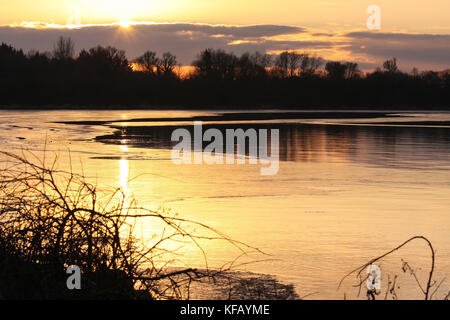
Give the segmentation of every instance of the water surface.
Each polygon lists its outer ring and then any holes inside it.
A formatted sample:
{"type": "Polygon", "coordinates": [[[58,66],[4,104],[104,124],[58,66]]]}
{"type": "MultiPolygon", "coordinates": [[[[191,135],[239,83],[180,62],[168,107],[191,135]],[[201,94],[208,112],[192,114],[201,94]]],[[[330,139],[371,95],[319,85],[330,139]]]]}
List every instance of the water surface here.
{"type": "MultiPolygon", "coordinates": [[[[355,296],[354,281],[348,281],[340,291],[336,290],[339,279],[352,269],[396,246],[413,235],[424,235],[431,240],[437,252],[437,279],[450,278],[450,127],[446,126],[450,113],[419,113],[399,114],[394,112],[389,117],[348,119],[344,117],[329,119],[285,119],[206,121],[204,127],[229,128],[276,128],[280,130],[280,169],[276,176],[260,176],[260,165],[176,165],[172,162],[170,136],[174,128],[192,126],[191,117],[213,116],[218,112],[192,111],[104,111],[0,111],[0,145],[2,150],[18,152],[25,148],[39,154],[43,152],[59,154],[61,168],[69,168],[69,160],[75,170],[80,170],[103,186],[121,186],[145,206],[156,209],[162,207],[178,212],[182,217],[201,221],[239,240],[259,248],[271,256],[252,256],[246,259],[270,258],[271,260],[245,266],[245,270],[274,275],[285,283],[294,283],[300,296],[313,293],[309,298],[331,299],[355,296]],[[171,118],[184,118],[177,121],[148,122],[148,118],[171,118]],[[82,124],[67,124],[62,121],[90,121],[82,124]]],[[[421,270],[418,276],[424,281],[430,262],[426,244],[418,242],[382,262],[384,287],[388,275],[399,274],[401,286],[398,292],[400,298],[420,298],[420,293],[411,277],[401,271],[402,258],[421,270]]],[[[212,241],[203,243],[211,266],[217,266],[233,259],[238,253],[228,245],[212,241]]],[[[182,262],[195,266],[204,266],[201,254],[193,249],[182,249],[182,262]]],[[[156,231],[154,226],[144,224],[138,230],[139,236],[151,238],[156,231]]],[[[435,296],[440,299],[450,289],[450,282],[445,282],[435,296]]]]}

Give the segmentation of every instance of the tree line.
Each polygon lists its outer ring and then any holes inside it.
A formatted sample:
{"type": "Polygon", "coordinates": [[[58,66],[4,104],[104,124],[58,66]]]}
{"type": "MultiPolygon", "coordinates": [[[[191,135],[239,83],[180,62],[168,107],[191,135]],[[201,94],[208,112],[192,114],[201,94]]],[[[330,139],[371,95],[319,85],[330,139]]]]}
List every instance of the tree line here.
{"type": "Polygon", "coordinates": [[[268,106],[272,107],[335,106],[406,107],[448,107],[450,99],[450,70],[419,72],[415,67],[410,73],[400,72],[396,58],[386,60],[382,66],[371,72],[363,72],[356,62],[327,61],[316,55],[288,50],[275,55],[257,52],[238,55],[219,49],[206,49],[199,53],[189,73],[183,73],[175,55],[167,52],[159,56],[154,51],[148,51],[136,59],[130,61],[126,56],[125,51],[112,47],[97,46],[88,50],[84,49],[75,57],[75,44],[71,39],[60,37],[56,43],[52,52],[31,51],[26,53],[5,43],[0,45],[0,105],[37,106],[104,106],[117,105],[138,106],[253,107],[268,106]]]}

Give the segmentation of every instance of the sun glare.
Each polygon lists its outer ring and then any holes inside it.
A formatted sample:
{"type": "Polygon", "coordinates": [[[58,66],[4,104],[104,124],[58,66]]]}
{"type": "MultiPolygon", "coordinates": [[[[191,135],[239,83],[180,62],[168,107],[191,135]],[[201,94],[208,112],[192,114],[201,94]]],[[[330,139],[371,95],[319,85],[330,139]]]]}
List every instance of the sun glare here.
{"type": "Polygon", "coordinates": [[[127,20],[123,20],[122,21],[121,20],[119,24],[122,28],[126,29],[129,29],[131,25],[131,22],[127,20]]]}

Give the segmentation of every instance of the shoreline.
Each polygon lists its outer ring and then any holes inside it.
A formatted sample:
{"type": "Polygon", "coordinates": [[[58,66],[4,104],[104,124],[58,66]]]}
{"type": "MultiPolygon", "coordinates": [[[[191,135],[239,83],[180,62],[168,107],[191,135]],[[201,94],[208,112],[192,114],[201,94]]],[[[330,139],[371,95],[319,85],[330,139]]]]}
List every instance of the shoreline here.
{"type": "Polygon", "coordinates": [[[145,110],[151,111],[166,110],[206,111],[223,111],[230,110],[234,111],[271,110],[283,110],[306,111],[359,111],[388,112],[395,111],[409,112],[426,111],[431,111],[435,112],[444,111],[450,111],[450,105],[446,106],[431,106],[427,107],[419,106],[416,107],[412,106],[371,106],[367,105],[353,106],[337,105],[321,106],[315,106],[263,105],[238,105],[232,106],[220,105],[202,106],[180,105],[133,105],[129,106],[119,105],[98,105],[94,106],[64,105],[59,105],[55,106],[49,105],[42,106],[18,105],[0,105],[0,111],[6,111],[10,110],[17,111],[24,111],[69,110],[90,110],[94,111],[109,110],[125,110],[129,111],[136,110],[140,111],[145,110]]]}
{"type": "MultiPolygon", "coordinates": [[[[402,117],[389,112],[376,111],[368,112],[357,112],[349,110],[343,111],[333,111],[326,110],[322,111],[312,111],[272,112],[241,112],[219,113],[216,115],[212,115],[184,117],[166,117],[144,118],[134,118],[125,120],[127,123],[146,122],[189,122],[196,121],[209,122],[246,121],[261,121],[284,120],[305,120],[326,119],[330,120],[335,119],[373,119],[389,117],[402,117]]],[[[115,120],[93,120],[71,121],[60,121],[55,123],[78,125],[104,125],[124,122],[123,118],[115,120]]]]}

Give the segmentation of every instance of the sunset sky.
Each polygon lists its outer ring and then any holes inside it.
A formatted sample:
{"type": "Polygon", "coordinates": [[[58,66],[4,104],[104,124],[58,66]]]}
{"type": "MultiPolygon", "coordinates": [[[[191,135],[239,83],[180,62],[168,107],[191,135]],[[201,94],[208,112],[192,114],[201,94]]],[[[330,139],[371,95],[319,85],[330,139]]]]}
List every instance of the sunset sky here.
{"type": "Polygon", "coordinates": [[[421,68],[444,69],[450,67],[450,0],[369,0],[267,0],[263,1],[249,0],[96,0],[17,0],[0,2],[0,40],[25,49],[51,50],[58,35],[69,35],[75,40],[78,50],[99,44],[116,46],[126,50],[130,59],[149,49],[159,52],[170,51],[177,55],[181,63],[188,64],[194,59],[197,52],[206,47],[220,48],[237,53],[256,50],[274,53],[284,50],[295,50],[312,52],[322,55],[327,59],[359,61],[363,68],[369,69],[381,64],[383,60],[395,56],[399,59],[400,67],[408,71],[414,66],[421,68]],[[378,5],[381,10],[381,30],[368,30],[366,24],[369,15],[365,10],[371,5],[378,5]],[[65,25],[78,20],[84,27],[76,29],[60,28],[65,25]],[[110,24],[122,22],[122,26],[110,24]],[[132,22],[141,22],[135,26],[132,22]],[[125,28],[131,22],[131,27],[125,28]]]}

